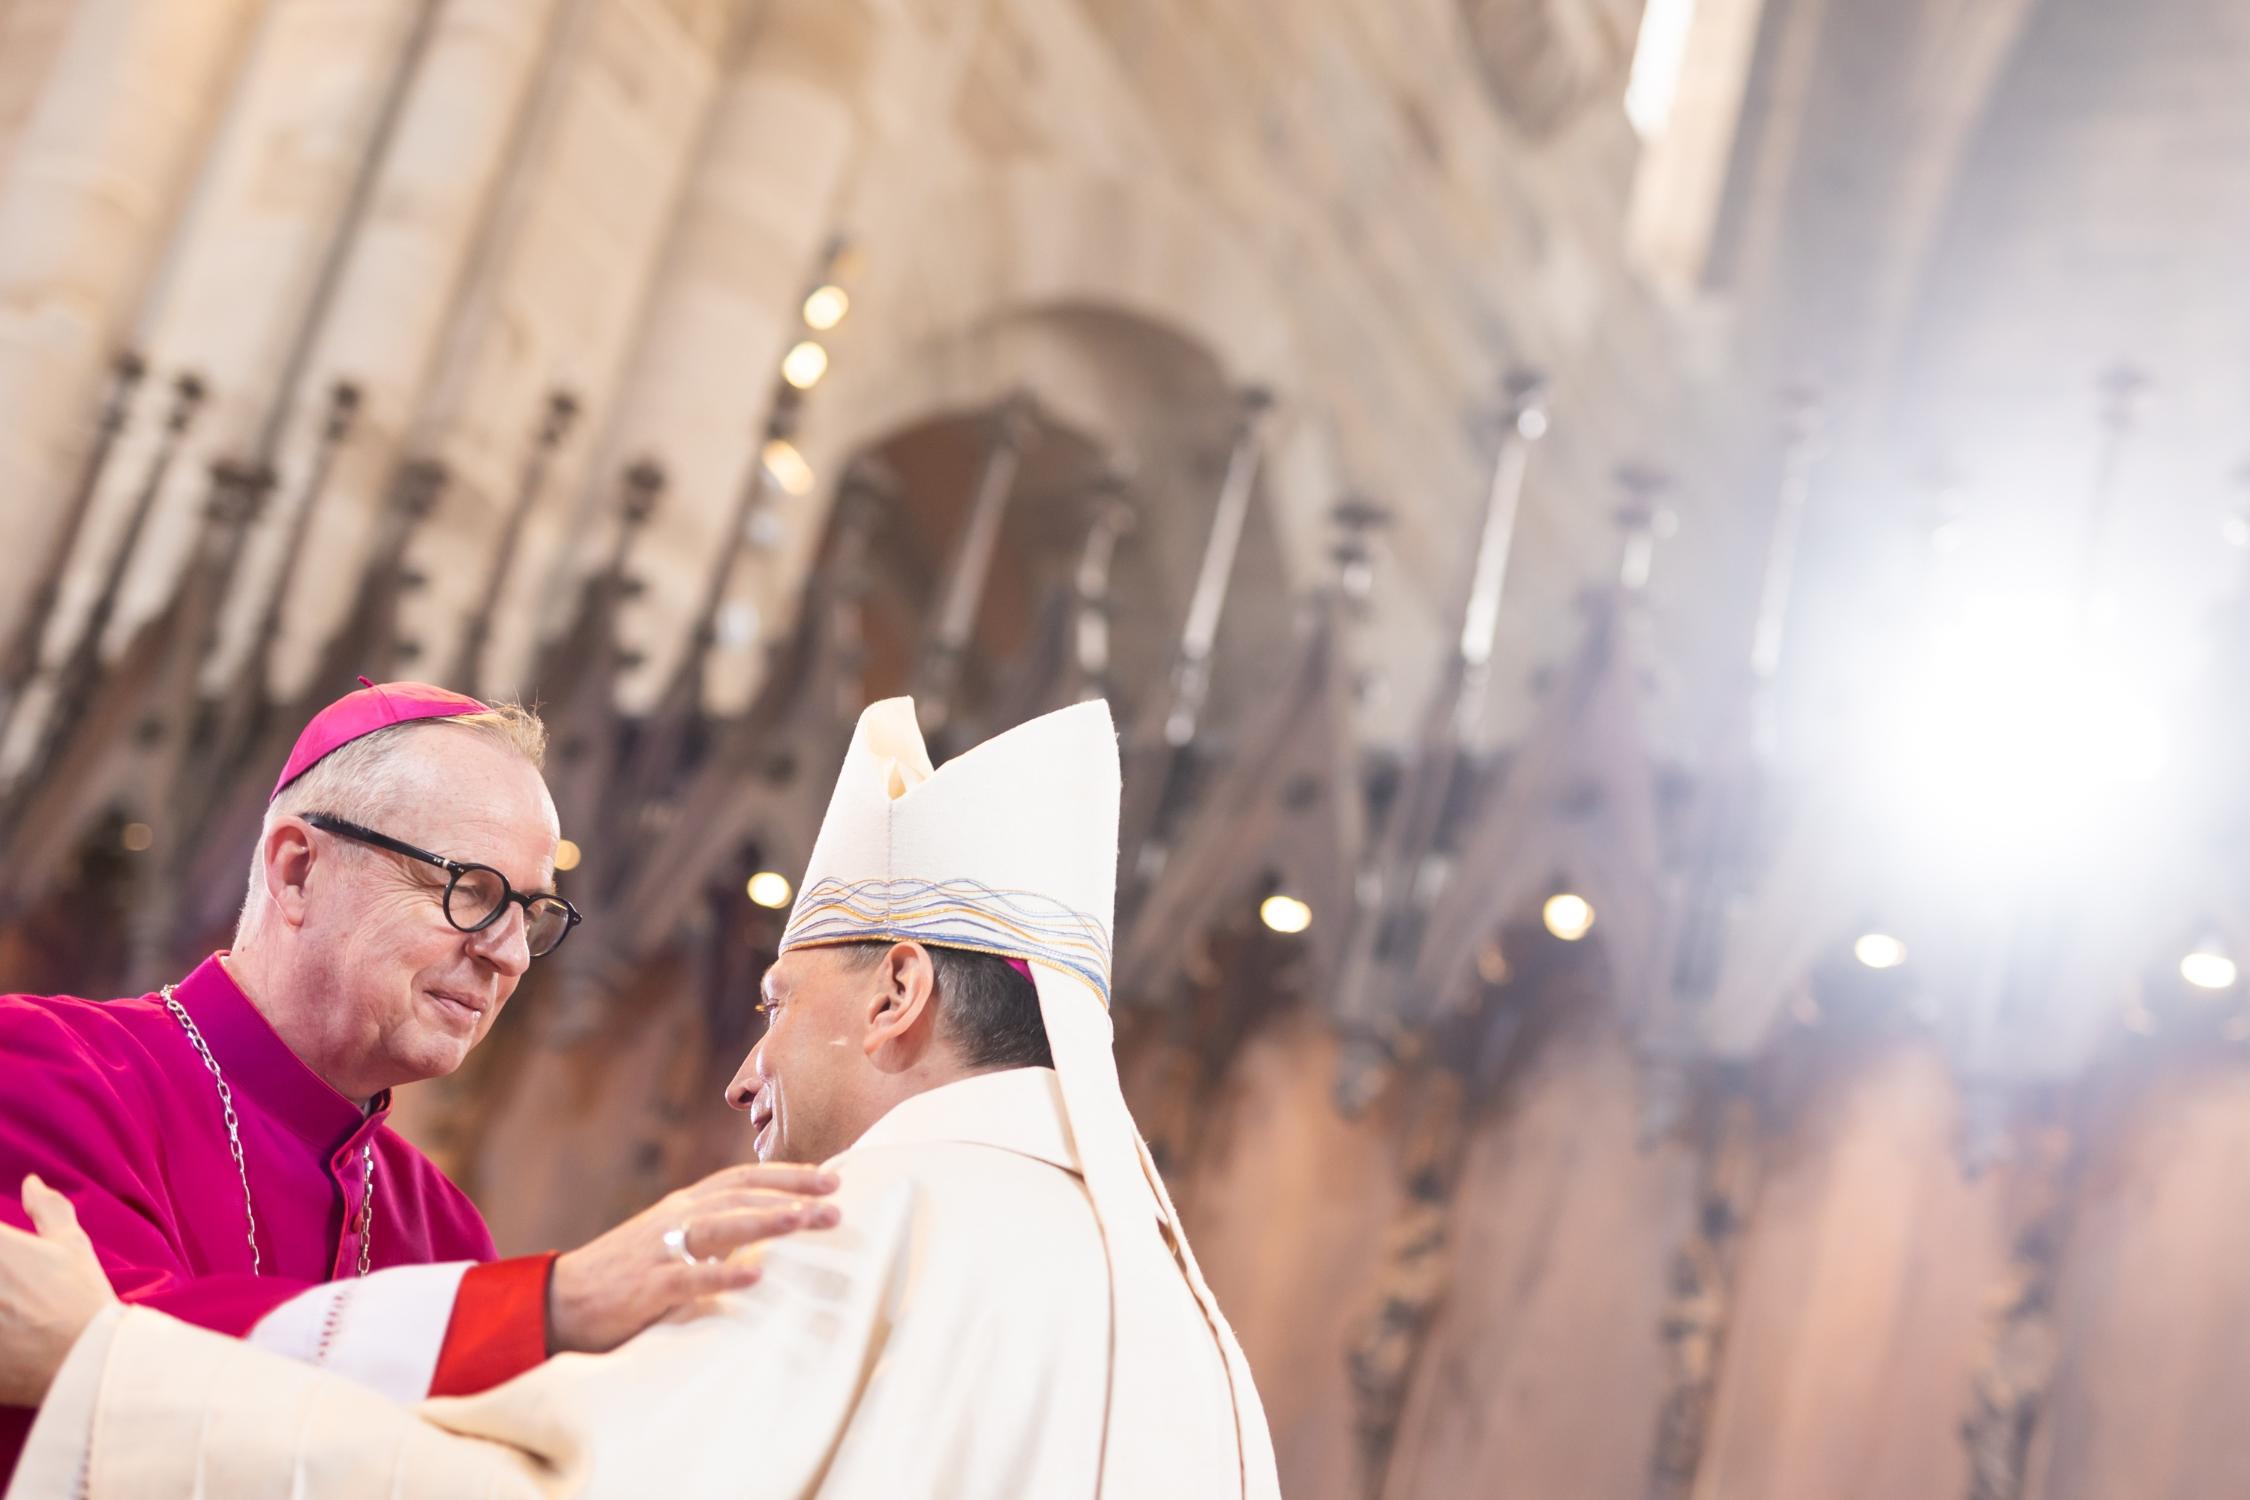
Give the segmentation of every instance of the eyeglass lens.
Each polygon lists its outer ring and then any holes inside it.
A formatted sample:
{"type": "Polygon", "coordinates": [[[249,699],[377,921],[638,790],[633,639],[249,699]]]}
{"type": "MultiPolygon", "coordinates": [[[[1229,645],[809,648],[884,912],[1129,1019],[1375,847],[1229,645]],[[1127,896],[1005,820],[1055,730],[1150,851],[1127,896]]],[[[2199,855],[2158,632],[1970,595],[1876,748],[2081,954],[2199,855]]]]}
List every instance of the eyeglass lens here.
{"type": "MultiPolygon", "coordinates": [[[[455,927],[465,931],[477,931],[497,919],[510,894],[506,881],[496,870],[473,866],[463,869],[451,883],[446,898],[446,914],[455,927]]],[[[560,942],[570,927],[568,907],[556,897],[542,897],[531,900],[526,916],[526,941],[532,957],[543,956],[560,942]]]]}

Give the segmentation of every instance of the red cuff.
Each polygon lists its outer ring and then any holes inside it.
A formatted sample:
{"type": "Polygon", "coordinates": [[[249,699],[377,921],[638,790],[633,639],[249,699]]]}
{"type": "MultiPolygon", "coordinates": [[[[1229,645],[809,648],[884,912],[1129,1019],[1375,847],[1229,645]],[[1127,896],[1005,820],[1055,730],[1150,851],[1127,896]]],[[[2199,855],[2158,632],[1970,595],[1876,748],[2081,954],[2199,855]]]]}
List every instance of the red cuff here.
{"type": "Polygon", "coordinates": [[[546,1357],[546,1310],[548,1287],[556,1251],[473,1266],[463,1274],[430,1385],[430,1396],[470,1395],[496,1386],[540,1364],[546,1357]]]}

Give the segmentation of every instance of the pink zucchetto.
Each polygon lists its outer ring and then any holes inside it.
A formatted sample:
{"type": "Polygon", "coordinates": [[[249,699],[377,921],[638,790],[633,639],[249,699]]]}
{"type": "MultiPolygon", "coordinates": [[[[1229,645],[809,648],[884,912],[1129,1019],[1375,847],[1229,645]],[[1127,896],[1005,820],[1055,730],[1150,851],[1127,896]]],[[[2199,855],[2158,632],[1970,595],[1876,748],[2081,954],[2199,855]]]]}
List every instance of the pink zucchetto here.
{"type": "Polygon", "coordinates": [[[361,688],[342,697],[316,714],[300,734],[269,798],[269,802],[326,756],[348,743],[378,730],[407,722],[488,712],[488,706],[476,699],[426,683],[395,682],[378,685],[361,676],[361,688]]]}

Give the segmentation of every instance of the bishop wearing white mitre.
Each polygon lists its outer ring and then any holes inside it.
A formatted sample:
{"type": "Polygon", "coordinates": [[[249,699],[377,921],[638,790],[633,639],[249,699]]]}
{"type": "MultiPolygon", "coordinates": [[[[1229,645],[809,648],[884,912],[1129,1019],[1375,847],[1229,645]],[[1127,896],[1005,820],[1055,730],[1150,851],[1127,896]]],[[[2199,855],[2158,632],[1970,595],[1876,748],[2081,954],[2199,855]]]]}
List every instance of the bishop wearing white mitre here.
{"type": "MultiPolygon", "coordinates": [[[[836,1157],[841,1226],[772,1243],[761,1281],[651,1329],[608,1356],[564,1355],[484,1394],[402,1406],[345,1379],[137,1307],[106,1307],[72,1346],[43,1404],[11,1496],[155,1497],[598,1496],[1038,1496],[1038,1500],[1278,1496],[1271,1442],[1253,1381],[1121,1096],[1107,1016],[1119,792],[1116,740],[1106,704],[1085,703],[1039,718],[933,769],[909,700],[892,699],[865,710],[848,753],[775,966],[864,965],[912,1010],[929,997],[930,951],[995,955],[1032,978],[1053,1066],[959,1071],[899,1096],[836,1157]]],[[[753,1079],[769,1136],[849,1113],[838,1100],[789,1087],[783,1064],[754,1052],[737,1084],[753,1079]]],[[[878,997],[876,1019],[818,1043],[886,1060],[919,1022],[878,997]]],[[[912,1090],[917,1062],[876,1081],[912,1090]]],[[[787,994],[764,1049],[793,1021],[787,994]]]]}

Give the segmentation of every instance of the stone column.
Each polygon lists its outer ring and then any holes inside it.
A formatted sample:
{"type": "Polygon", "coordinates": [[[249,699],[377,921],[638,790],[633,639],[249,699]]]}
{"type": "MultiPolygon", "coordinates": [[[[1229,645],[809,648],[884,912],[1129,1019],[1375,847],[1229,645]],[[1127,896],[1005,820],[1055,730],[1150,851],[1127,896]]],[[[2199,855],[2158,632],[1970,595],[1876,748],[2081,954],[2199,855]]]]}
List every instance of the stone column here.
{"type": "Polygon", "coordinates": [[[20,0],[0,10],[0,180],[4,180],[13,148],[37,103],[69,32],[75,6],[71,0],[20,0]]]}
{"type": "MultiPolygon", "coordinates": [[[[136,339],[158,375],[192,368],[208,381],[209,403],[160,496],[127,579],[111,635],[112,646],[168,599],[195,540],[212,461],[264,462],[264,430],[286,392],[281,385],[329,279],[341,231],[424,6],[389,0],[270,0],[155,286],[136,339]]],[[[124,505],[140,460],[130,433],[92,517],[84,576],[111,542],[103,520],[124,505]]],[[[71,639],[77,601],[67,583],[49,651],[71,639]]],[[[138,120],[146,106],[137,96],[121,105],[119,119],[138,120]]],[[[157,6],[169,14],[199,7],[157,6]]]]}
{"type": "MultiPolygon", "coordinates": [[[[552,392],[568,389],[597,431],[616,395],[719,83],[739,0],[563,0],[550,63],[543,69],[484,243],[457,305],[407,445],[446,464],[450,479],[442,511],[416,538],[411,565],[429,580],[415,632],[430,663],[453,660],[552,392]]],[[[614,484],[615,470],[588,472],[587,445],[570,441],[554,453],[546,482],[551,496],[526,519],[519,562],[495,617],[483,688],[505,692],[528,667],[542,598],[536,582],[569,539],[570,497],[590,483],[601,493],[614,484]]],[[[308,596],[296,628],[317,635],[319,599],[308,596]]]]}
{"type": "MultiPolygon", "coordinates": [[[[836,203],[861,132],[851,90],[836,68],[866,51],[872,19],[864,5],[824,0],[783,0],[762,10],[757,27],[744,38],[714,109],[605,444],[611,466],[646,452],[662,458],[678,500],[652,523],[641,543],[643,564],[654,577],[696,577],[724,547],[720,536],[747,470],[758,458],[781,356],[796,340],[810,336],[799,313],[823,246],[833,234],[836,203]]],[[[628,606],[625,628],[644,660],[624,686],[627,707],[645,710],[685,650],[700,590],[649,590],[628,606]]],[[[805,503],[779,493],[778,504],[805,503]]]]}
{"type": "Polygon", "coordinates": [[[11,545],[0,552],[0,634],[11,628],[62,515],[62,501],[93,437],[104,374],[128,327],[231,77],[255,7],[250,0],[78,0],[44,69],[43,82],[0,169],[0,411],[0,495],[5,495],[11,545]]]}
{"type": "Polygon", "coordinates": [[[321,402],[306,397],[347,380],[364,398],[352,440],[337,456],[317,527],[308,533],[294,577],[285,584],[274,576],[290,517],[273,516],[253,548],[218,651],[207,669],[217,681],[232,675],[252,624],[273,588],[286,586],[272,668],[280,686],[295,688],[352,597],[356,570],[372,545],[372,534],[478,244],[491,233],[498,191],[556,16],[559,0],[451,0],[437,12],[337,272],[334,289],[314,329],[274,460],[284,494],[293,494],[320,442],[321,402]]]}

